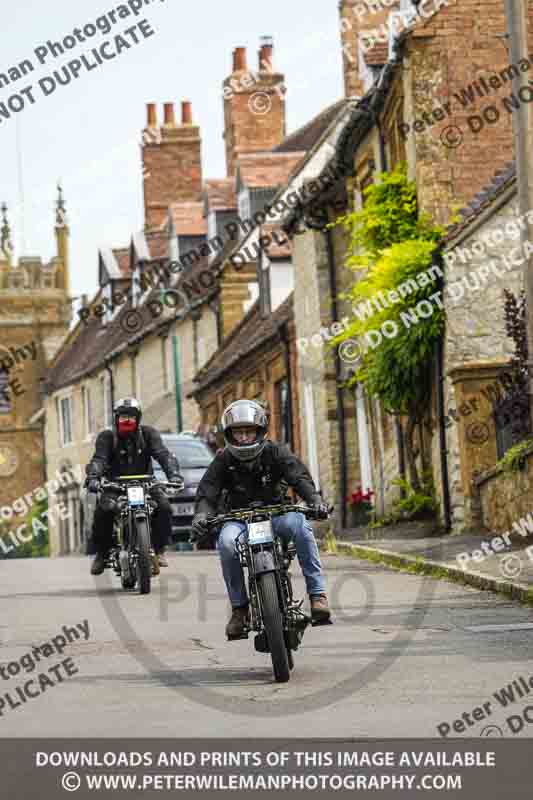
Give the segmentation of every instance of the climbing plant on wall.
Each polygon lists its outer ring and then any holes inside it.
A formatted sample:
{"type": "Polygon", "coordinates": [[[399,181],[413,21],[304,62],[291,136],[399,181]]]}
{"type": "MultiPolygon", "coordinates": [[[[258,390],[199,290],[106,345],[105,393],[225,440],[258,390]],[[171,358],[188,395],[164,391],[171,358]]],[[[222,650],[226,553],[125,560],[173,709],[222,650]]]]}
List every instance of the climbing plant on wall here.
{"type": "MultiPolygon", "coordinates": [[[[421,423],[428,404],[431,387],[431,368],[435,344],[442,335],[444,324],[444,312],[437,283],[440,269],[433,267],[433,257],[445,230],[433,223],[427,215],[419,213],[415,182],[408,180],[405,164],[401,164],[393,172],[380,174],[379,181],[364,189],[364,207],[335,221],[347,231],[350,240],[345,265],[359,275],[348,295],[353,305],[351,325],[332,343],[338,347],[344,340],[356,339],[361,346],[360,362],[351,383],[362,382],[370,396],[378,397],[387,412],[406,417],[405,432],[406,457],[411,485],[416,492],[421,488],[414,438],[415,431],[421,423]],[[376,303],[376,298],[388,298],[389,303],[376,303]]],[[[427,457],[421,447],[422,475],[428,470],[427,457]]]]}

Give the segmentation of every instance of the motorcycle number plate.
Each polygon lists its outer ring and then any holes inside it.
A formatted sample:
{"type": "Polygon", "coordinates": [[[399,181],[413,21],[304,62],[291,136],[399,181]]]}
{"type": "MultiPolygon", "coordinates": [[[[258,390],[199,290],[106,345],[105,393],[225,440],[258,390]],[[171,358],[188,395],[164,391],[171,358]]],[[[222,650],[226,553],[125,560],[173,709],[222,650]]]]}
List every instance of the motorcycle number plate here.
{"type": "Polygon", "coordinates": [[[143,505],[145,500],[144,493],[144,489],[141,487],[128,487],[128,501],[130,506],[134,506],[143,505]]]}
{"type": "Polygon", "coordinates": [[[273,541],[273,531],[271,522],[267,521],[248,524],[248,543],[251,545],[268,543],[273,541]]]}
{"type": "Polygon", "coordinates": [[[172,509],[173,513],[177,516],[193,516],[195,507],[194,503],[189,504],[172,504],[172,509]]]}

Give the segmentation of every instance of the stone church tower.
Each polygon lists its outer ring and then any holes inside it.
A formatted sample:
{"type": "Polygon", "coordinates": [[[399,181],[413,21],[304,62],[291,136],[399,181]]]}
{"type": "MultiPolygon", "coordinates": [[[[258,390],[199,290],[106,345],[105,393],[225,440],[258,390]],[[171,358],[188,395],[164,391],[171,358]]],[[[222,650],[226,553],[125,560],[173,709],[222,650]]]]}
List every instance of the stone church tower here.
{"type": "Polygon", "coordinates": [[[45,480],[45,456],[42,423],[39,412],[42,407],[41,382],[46,376],[47,366],[68,332],[72,316],[69,281],[68,229],[62,192],[59,185],[57,202],[55,231],[58,253],[47,265],[38,257],[21,257],[17,266],[13,260],[13,249],[6,205],[1,208],[2,218],[0,232],[0,514],[10,527],[7,507],[22,495],[36,490],[45,480]]]}

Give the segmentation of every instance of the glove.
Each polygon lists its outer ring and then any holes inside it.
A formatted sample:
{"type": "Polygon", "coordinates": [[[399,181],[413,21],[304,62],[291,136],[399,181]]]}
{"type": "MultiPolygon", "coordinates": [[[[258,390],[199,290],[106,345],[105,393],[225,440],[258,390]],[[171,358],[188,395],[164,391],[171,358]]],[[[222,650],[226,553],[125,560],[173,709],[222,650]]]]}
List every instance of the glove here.
{"type": "Polygon", "coordinates": [[[202,538],[205,537],[209,529],[208,525],[207,520],[203,515],[194,519],[192,525],[191,533],[189,539],[193,543],[202,538]]]}
{"type": "Polygon", "coordinates": [[[311,505],[318,517],[323,519],[327,519],[329,515],[329,507],[324,501],[322,497],[318,494],[313,496],[311,505]]]}
{"type": "Polygon", "coordinates": [[[184,480],[181,474],[179,473],[173,473],[169,476],[168,477],[168,481],[171,483],[175,483],[183,486],[184,484],[184,480]]]}
{"type": "Polygon", "coordinates": [[[90,493],[97,493],[100,489],[100,483],[99,479],[94,478],[90,478],[88,481],[87,486],[89,494],[90,493]]]}

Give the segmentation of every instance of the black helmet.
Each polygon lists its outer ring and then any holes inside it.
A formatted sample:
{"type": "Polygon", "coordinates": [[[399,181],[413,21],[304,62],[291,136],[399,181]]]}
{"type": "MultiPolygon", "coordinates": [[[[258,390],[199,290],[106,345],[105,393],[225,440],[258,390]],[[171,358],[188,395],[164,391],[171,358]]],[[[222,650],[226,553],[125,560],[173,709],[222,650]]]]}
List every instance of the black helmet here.
{"type": "Polygon", "coordinates": [[[268,427],[267,416],[264,409],[258,402],[249,400],[238,400],[231,404],[224,412],[221,422],[225,441],[229,450],[238,460],[246,462],[251,461],[258,457],[265,447],[265,439],[268,427]],[[238,444],[233,435],[233,428],[250,427],[255,427],[257,432],[255,440],[252,444],[238,444]]]}

